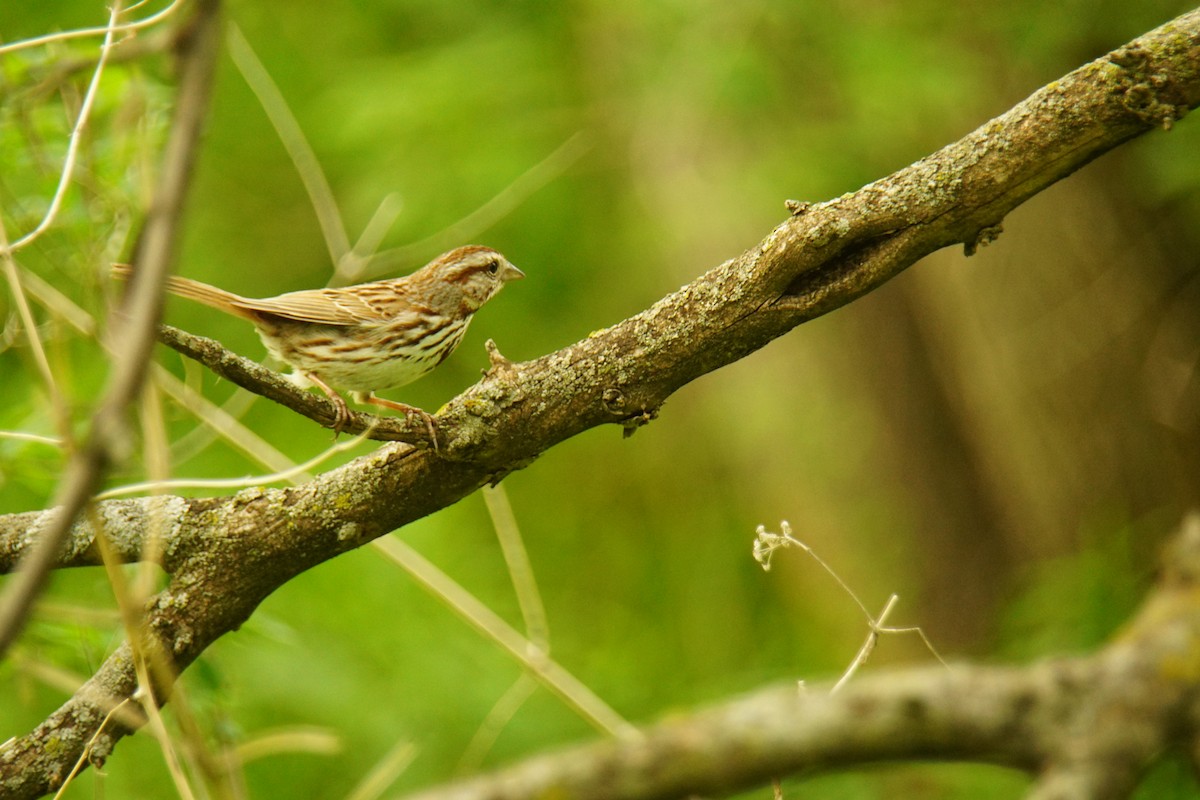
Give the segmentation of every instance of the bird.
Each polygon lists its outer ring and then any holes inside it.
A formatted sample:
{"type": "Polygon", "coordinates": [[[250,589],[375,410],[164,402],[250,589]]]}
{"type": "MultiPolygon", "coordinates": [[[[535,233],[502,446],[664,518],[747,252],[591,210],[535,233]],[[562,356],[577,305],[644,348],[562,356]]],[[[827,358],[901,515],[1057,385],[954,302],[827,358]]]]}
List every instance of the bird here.
{"type": "MultiPolygon", "coordinates": [[[[422,417],[436,449],[437,441],[431,416],[419,408],[375,396],[375,392],[398,388],[418,380],[441,363],[457,348],[474,314],[509,282],[525,275],[494,248],[468,244],[445,253],[407,276],[342,287],[296,291],[268,298],[248,298],[196,280],[175,276],[168,277],[165,288],[173,294],[199,302],[252,323],[270,354],[294,370],[288,377],[299,388],[317,387],[335,404],[334,436],[349,420],[349,409],[337,390],[347,391],[356,402],[372,404],[422,417]]],[[[113,264],[113,275],[127,279],[135,268],[126,264],[113,264]]]]}

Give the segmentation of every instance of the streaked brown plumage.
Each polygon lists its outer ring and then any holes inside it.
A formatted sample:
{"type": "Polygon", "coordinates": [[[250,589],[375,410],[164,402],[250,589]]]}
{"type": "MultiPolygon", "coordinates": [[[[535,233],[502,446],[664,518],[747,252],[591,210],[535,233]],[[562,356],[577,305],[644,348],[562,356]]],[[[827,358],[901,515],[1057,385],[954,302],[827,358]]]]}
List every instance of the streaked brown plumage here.
{"type": "MultiPolygon", "coordinates": [[[[455,351],[473,315],[509,281],[521,278],[524,274],[491,248],[473,245],[453,249],[406,277],[339,288],[297,291],[270,298],[247,298],[198,281],[177,277],[168,278],[167,290],[251,321],[271,354],[294,369],[293,378],[301,386],[316,385],[339,407],[335,430],[339,430],[349,417],[345,403],[334,389],[348,390],[357,400],[423,416],[432,436],[429,414],[414,407],[375,397],[373,392],[401,387],[425,375],[455,351]]],[[[132,271],[128,265],[114,265],[114,275],[126,278],[132,271]]]]}

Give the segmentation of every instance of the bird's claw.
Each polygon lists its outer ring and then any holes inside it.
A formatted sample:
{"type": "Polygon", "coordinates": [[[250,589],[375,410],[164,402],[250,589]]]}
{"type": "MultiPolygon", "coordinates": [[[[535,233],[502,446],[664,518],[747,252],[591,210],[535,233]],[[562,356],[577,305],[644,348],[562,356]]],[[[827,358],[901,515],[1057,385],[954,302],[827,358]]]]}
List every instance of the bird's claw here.
{"type": "Polygon", "coordinates": [[[366,402],[393,410],[402,412],[405,416],[406,422],[411,423],[411,418],[414,414],[423,421],[435,454],[440,454],[440,447],[434,419],[430,414],[422,409],[406,404],[377,397],[371,394],[362,399],[366,402]]]}

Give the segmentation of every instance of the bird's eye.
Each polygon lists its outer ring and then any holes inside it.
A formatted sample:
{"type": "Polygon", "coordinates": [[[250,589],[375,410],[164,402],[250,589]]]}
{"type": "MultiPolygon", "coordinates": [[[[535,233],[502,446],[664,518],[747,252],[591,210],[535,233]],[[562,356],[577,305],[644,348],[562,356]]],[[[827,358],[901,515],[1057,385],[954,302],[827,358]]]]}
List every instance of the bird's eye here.
{"type": "Polygon", "coordinates": [[[489,274],[495,275],[498,271],[500,266],[499,261],[493,260],[488,262],[486,268],[489,274]]]}

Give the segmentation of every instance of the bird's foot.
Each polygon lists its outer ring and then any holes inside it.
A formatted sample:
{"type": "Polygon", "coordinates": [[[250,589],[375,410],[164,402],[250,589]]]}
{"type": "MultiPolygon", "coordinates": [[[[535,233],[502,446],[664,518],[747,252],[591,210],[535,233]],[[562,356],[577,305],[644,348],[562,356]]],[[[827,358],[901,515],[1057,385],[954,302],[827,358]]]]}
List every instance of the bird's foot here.
{"type": "Polygon", "coordinates": [[[435,453],[440,454],[440,448],[434,419],[432,415],[420,408],[406,404],[377,397],[373,393],[367,395],[363,398],[364,402],[404,413],[406,417],[416,416],[423,421],[435,453]]]}

